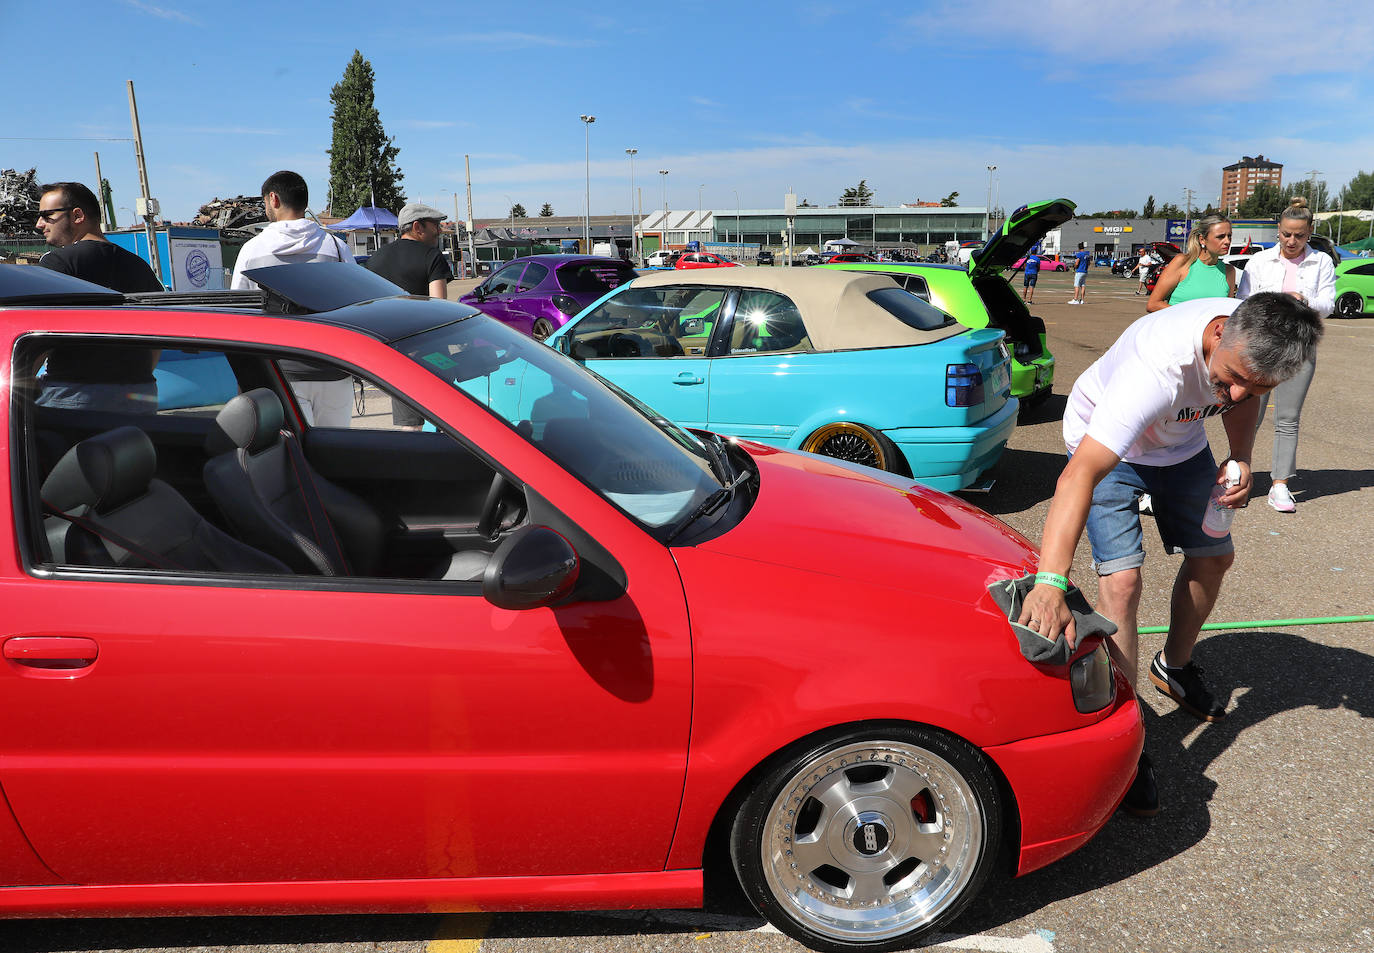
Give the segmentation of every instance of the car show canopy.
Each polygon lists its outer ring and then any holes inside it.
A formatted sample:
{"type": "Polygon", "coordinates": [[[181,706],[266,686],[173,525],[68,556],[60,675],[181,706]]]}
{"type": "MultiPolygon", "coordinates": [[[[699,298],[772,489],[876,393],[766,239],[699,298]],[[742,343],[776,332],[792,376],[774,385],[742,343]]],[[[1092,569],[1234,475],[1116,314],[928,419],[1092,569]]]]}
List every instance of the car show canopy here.
{"type": "Polygon", "coordinates": [[[353,230],[383,228],[398,229],[398,220],[396,215],[386,209],[373,206],[366,206],[358,209],[347,218],[328,227],[333,230],[349,231],[353,230]]]}

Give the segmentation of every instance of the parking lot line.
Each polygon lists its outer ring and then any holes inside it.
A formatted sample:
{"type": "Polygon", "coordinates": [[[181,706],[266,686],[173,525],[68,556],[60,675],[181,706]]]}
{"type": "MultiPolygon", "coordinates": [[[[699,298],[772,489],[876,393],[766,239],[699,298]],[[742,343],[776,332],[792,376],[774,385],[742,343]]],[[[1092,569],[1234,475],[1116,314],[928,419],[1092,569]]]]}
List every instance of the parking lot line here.
{"type": "Polygon", "coordinates": [[[477,953],[481,946],[482,940],[490,926],[492,918],[490,914],[464,914],[443,916],[435,932],[436,936],[426,944],[426,953],[477,953]]]}

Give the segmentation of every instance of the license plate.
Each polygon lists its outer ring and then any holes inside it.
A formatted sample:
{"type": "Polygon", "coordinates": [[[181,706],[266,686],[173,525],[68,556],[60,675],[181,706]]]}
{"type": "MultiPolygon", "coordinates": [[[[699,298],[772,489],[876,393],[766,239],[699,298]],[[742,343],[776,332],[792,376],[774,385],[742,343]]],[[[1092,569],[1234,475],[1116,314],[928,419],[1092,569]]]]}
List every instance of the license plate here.
{"type": "Polygon", "coordinates": [[[988,378],[988,385],[990,390],[994,393],[999,393],[1009,388],[1009,365],[1004,362],[993,369],[988,378]]]}

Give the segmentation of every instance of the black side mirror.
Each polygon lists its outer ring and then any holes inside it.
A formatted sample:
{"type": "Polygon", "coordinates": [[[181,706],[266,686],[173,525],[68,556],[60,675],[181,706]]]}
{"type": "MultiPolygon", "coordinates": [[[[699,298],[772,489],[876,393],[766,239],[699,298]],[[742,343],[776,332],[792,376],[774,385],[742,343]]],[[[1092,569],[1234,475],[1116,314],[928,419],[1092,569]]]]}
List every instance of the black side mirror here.
{"type": "Polygon", "coordinates": [[[552,606],[560,603],[570,597],[579,575],[580,563],[578,555],[565,537],[548,527],[527,525],[516,530],[503,540],[489,562],[483,576],[482,589],[485,598],[499,608],[516,610],[552,606]]]}

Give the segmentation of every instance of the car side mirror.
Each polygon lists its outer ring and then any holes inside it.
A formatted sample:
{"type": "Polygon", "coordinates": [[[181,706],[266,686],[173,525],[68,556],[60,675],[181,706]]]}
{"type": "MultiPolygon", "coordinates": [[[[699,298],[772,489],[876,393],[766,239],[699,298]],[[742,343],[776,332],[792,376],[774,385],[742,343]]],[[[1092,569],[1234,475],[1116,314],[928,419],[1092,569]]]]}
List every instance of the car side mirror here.
{"type": "Polygon", "coordinates": [[[556,350],[565,355],[571,355],[570,335],[561,335],[552,342],[556,350]]]}
{"type": "Polygon", "coordinates": [[[515,610],[552,606],[565,601],[571,594],[579,576],[580,562],[578,555],[565,537],[549,527],[527,525],[518,529],[505,538],[494,553],[483,574],[482,585],[483,596],[496,607],[515,610]]]}
{"type": "Polygon", "coordinates": [[[705,327],[704,319],[698,318],[690,318],[683,322],[681,333],[685,336],[694,336],[704,333],[705,327]]]}

